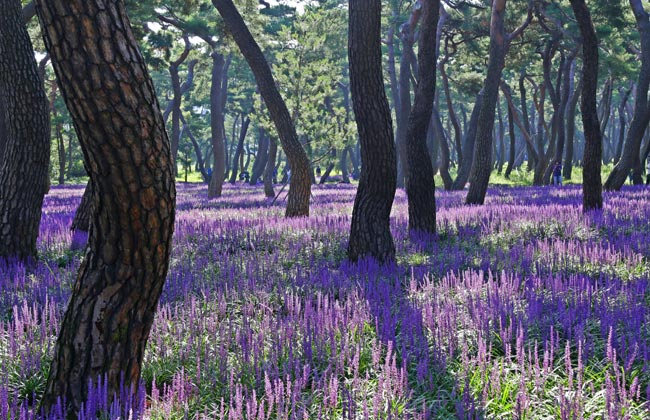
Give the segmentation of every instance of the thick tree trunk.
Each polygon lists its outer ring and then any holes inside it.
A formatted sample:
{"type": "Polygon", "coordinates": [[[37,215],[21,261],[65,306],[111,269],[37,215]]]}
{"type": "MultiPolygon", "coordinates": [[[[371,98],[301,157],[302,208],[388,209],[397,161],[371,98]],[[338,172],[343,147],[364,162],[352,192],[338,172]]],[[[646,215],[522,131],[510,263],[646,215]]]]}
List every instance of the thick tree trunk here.
{"type": "Polygon", "coordinates": [[[380,24],[381,18],[381,0],[349,0],[349,36],[348,43],[351,92],[361,146],[361,174],[353,210],[348,253],[349,260],[356,261],[364,257],[372,257],[383,262],[392,261],[395,256],[395,247],[390,231],[389,218],[396,187],[396,157],[391,116],[384,88],[381,64],[380,24]]]}
{"type": "Polygon", "coordinates": [[[408,162],[406,184],[409,217],[408,228],[413,232],[436,233],[436,211],[434,175],[430,157],[428,150],[426,137],[433,109],[436,83],[436,70],[437,58],[435,50],[437,26],[439,15],[440,0],[422,0],[422,13],[419,39],[418,44],[418,58],[419,76],[416,88],[413,107],[408,119],[408,127],[406,137],[408,162]]]}
{"type": "MultiPolygon", "coordinates": [[[[451,190],[463,190],[468,180],[472,168],[475,145],[478,124],[478,120],[483,101],[483,90],[481,90],[477,96],[470,118],[467,129],[465,131],[465,135],[463,143],[463,160],[460,166],[459,165],[456,178],[451,186],[451,190]]],[[[441,151],[443,139],[441,137],[441,151]]]]}
{"type": "Polygon", "coordinates": [[[3,108],[0,118],[4,123],[4,136],[1,130],[0,135],[6,142],[0,163],[0,256],[25,260],[36,256],[36,242],[39,230],[42,202],[49,185],[50,131],[49,106],[43,83],[39,76],[32,46],[22,15],[21,3],[17,0],[0,0],[0,84],[0,102],[3,108]]]}
{"type": "Polygon", "coordinates": [[[170,146],[152,82],[132,31],[122,1],[84,0],[36,0],[36,8],[46,46],[51,56],[61,92],[75,124],[93,187],[93,210],[88,248],[77,278],[69,304],[62,321],[41,406],[47,411],[60,397],[65,400],[71,417],[78,412],[87,395],[89,384],[106,377],[106,395],[111,396],[123,389],[137,389],[145,347],[168,269],[175,210],[175,188],[170,146]],[[105,118],[106,109],[111,109],[109,118],[105,118]]]}
{"type": "Polygon", "coordinates": [[[585,138],[585,148],[583,158],[583,211],[603,208],[602,195],[601,166],[602,162],[602,140],[597,112],[596,100],[598,76],[598,39],[592,22],[590,13],[584,0],[570,0],[583,40],[583,72],[581,102],[581,109],[585,138]]]}
{"type": "Polygon", "coordinates": [[[277,146],[277,141],[273,138],[269,138],[268,157],[265,167],[264,176],[264,186],[265,196],[269,198],[274,198],[275,194],[273,186],[276,168],[277,146]]]}
{"type": "MultiPolygon", "coordinates": [[[[650,110],[648,102],[648,89],[650,85],[650,16],[645,10],[641,0],[630,0],[630,4],[634,13],[641,41],[641,66],[637,83],[633,117],[628,130],[623,152],[619,161],[605,182],[604,188],[608,190],[619,190],[624,183],[630,171],[636,166],[640,165],[640,151],[642,139],[650,121],[650,110]]],[[[642,183],[642,179],[635,177],[634,184],[642,183]]]]}
{"type": "Polygon", "coordinates": [[[224,111],[225,103],[222,102],[222,82],[227,69],[223,55],[214,50],[211,55],[213,63],[212,68],[210,98],[211,110],[210,114],[211,126],[211,138],[213,149],[213,170],[208,189],[208,198],[221,197],[223,184],[225,177],[225,167],[226,153],[224,137],[224,111]]]}
{"type": "MultiPolygon", "coordinates": [[[[250,119],[247,115],[246,117],[242,119],[242,125],[239,133],[239,137],[233,160],[233,163],[231,175],[229,182],[232,184],[236,183],[239,168],[238,163],[239,159],[243,152],[244,148],[244,143],[250,123],[250,119]]],[[[261,148],[258,148],[258,156],[261,152],[261,148]]],[[[254,166],[255,169],[255,163],[254,166]]]]}
{"type": "Polygon", "coordinates": [[[4,101],[0,101],[0,165],[2,164],[5,148],[7,142],[8,134],[6,124],[5,122],[6,116],[5,104],[4,101]]]}
{"type": "Polygon", "coordinates": [[[286,217],[309,216],[309,203],[311,192],[311,182],[308,157],[298,138],[293,122],[285,103],[278,90],[265,57],[246,26],[241,16],[231,0],[213,0],[213,4],[222,16],[225,26],[231,34],[252,70],[265,103],[276,128],[284,151],[292,169],[290,185],[287,202],[286,217]]]}

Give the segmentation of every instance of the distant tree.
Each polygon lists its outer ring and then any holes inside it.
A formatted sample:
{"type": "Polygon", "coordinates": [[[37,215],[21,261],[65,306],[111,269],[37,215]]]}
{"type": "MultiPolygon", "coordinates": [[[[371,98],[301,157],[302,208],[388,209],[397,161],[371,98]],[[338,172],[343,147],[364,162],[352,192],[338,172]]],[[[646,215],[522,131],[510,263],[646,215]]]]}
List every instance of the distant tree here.
{"type": "Polygon", "coordinates": [[[513,39],[520,35],[532,20],[532,8],[529,7],[527,16],[523,23],[510,34],[505,31],[506,0],[493,0],[490,27],[490,41],[487,73],[484,85],[482,103],[478,120],[476,139],[472,168],[470,176],[470,187],[466,199],[466,204],[483,204],[492,168],[493,131],[497,98],[502,71],[505,64],[505,56],[513,39]]]}
{"type": "Polygon", "coordinates": [[[109,397],[119,392],[122,382],[137,389],[145,347],[168,269],[175,210],[175,188],[170,146],[154,88],[121,0],[36,0],[36,8],[47,49],[50,53],[61,92],[72,117],[84,154],[92,185],[93,210],[88,248],[61,325],[41,406],[46,410],[62,398],[66,401],[69,416],[73,417],[86,398],[89,383],[106,376],[109,397]]]}
{"type": "Polygon", "coordinates": [[[348,257],[353,261],[368,256],[384,262],[394,259],[395,247],[390,231],[389,218],[396,187],[397,168],[393,129],[390,111],[384,87],[381,63],[380,25],[381,15],[381,0],[349,0],[349,31],[348,48],[350,71],[350,83],[353,107],[359,133],[362,163],[359,184],[354,204],[348,250],[348,257]]]}
{"type": "Polygon", "coordinates": [[[254,74],[261,94],[268,109],[279,136],[284,151],[291,167],[291,175],[286,212],[286,217],[309,216],[309,203],[311,192],[311,181],[308,158],[298,138],[291,116],[283,99],[278,90],[269,66],[264,55],[248,29],[244,21],[231,0],[213,0],[213,4],[222,16],[225,26],[231,34],[254,74]]]}
{"type": "MultiPolygon", "coordinates": [[[[604,186],[608,190],[619,190],[627,178],[630,171],[641,165],[640,154],[642,141],[650,120],[650,105],[648,96],[650,84],[650,14],[645,10],[641,0],[629,0],[633,12],[635,17],[641,42],[641,66],[637,82],[633,116],[630,125],[621,157],[607,179],[604,186]]],[[[640,171],[635,171],[639,174],[634,177],[634,184],[640,184],[644,181],[640,178],[640,171]]]]}
{"type": "Polygon", "coordinates": [[[0,0],[0,94],[0,150],[0,177],[0,257],[13,257],[24,259],[36,256],[36,244],[41,216],[42,201],[49,184],[50,134],[49,106],[42,80],[39,76],[33,49],[22,15],[20,0],[0,0]]]}
{"type": "Polygon", "coordinates": [[[440,0],[422,0],[422,12],[418,45],[418,77],[413,106],[409,115],[406,142],[408,162],[406,169],[406,189],[408,198],[409,224],[409,230],[430,233],[436,233],[436,213],[434,173],[426,141],[427,133],[432,113],[435,94],[437,58],[436,53],[436,36],[440,4],[440,0]]]}
{"type": "Polygon", "coordinates": [[[586,5],[584,0],[570,0],[582,37],[583,74],[581,100],[580,105],[582,116],[585,138],[585,148],[583,158],[583,211],[603,208],[601,175],[602,155],[602,137],[597,112],[597,102],[596,98],[597,90],[599,57],[598,50],[598,41],[589,10],[586,5]]]}

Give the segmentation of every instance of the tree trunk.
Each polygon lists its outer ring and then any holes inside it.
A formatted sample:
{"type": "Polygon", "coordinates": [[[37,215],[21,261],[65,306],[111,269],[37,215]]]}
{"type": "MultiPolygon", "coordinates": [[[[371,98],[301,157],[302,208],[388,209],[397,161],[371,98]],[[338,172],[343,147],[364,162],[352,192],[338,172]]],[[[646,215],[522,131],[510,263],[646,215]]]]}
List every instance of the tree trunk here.
{"type": "Polygon", "coordinates": [[[492,168],[492,133],[494,125],[495,108],[498,95],[498,91],[502,70],[504,66],[506,50],[506,34],[504,28],[506,5],[506,0],[492,0],[492,14],[490,28],[490,41],[488,67],[483,89],[484,91],[481,109],[479,114],[472,168],[470,175],[470,185],[466,200],[466,204],[483,204],[492,168]]]}
{"type": "Polygon", "coordinates": [[[180,117],[183,124],[182,132],[186,132],[193,146],[196,155],[197,161],[197,167],[202,176],[203,180],[207,183],[209,181],[207,173],[205,167],[206,166],[200,146],[198,142],[194,136],[189,125],[186,121],[182,113],[181,113],[180,117]]]}
{"type": "MultiPolygon", "coordinates": [[[[608,190],[619,190],[624,183],[630,171],[636,166],[640,164],[640,150],[642,140],[650,119],[650,109],[648,105],[648,89],[650,85],[650,16],[645,10],[641,0],[630,0],[630,4],[634,13],[641,41],[641,67],[638,77],[633,117],[628,130],[622,156],[605,182],[604,188],[608,190]]],[[[635,177],[634,184],[642,183],[642,179],[635,177]]]]}
{"type": "Polygon", "coordinates": [[[515,124],[514,119],[513,112],[510,106],[507,106],[508,127],[510,144],[509,142],[509,153],[507,166],[504,175],[508,180],[510,176],[514,167],[516,155],[516,147],[515,124]]]}
{"type": "MultiPolygon", "coordinates": [[[[463,154],[464,158],[461,165],[459,166],[456,178],[451,186],[451,190],[463,190],[468,180],[472,168],[478,120],[483,101],[483,90],[481,90],[477,96],[470,118],[467,129],[465,131],[465,137],[463,143],[463,154]]],[[[440,139],[442,145],[443,139],[440,139]]]]}
{"type": "Polygon", "coordinates": [[[340,158],[339,164],[342,176],[342,182],[347,184],[351,183],[350,182],[348,171],[347,156],[349,152],[349,148],[348,147],[344,147],[341,153],[340,158]]]}
{"type": "Polygon", "coordinates": [[[87,396],[89,383],[95,384],[101,377],[106,379],[106,395],[111,396],[123,389],[137,391],[144,351],[168,269],[175,212],[175,183],[169,143],[153,84],[133,33],[122,1],[78,0],[36,0],[36,8],[47,50],[50,54],[61,91],[75,125],[93,187],[93,211],[88,247],[62,321],[41,405],[46,412],[62,397],[66,402],[69,416],[75,416],[87,396]],[[106,110],[110,110],[110,118],[105,118],[106,110]]]}
{"type": "Polygon", "coordinates": [[[49,186],[50,131],[49,106],[43,83],[39,76],[32,46],[22,15],[21,3],[17,0],[0,0],[0,84],[0,103],[4,104],[0,118],[5,123],[0,135],[6,142],[0,163],[0,257],[17,258],[25,261],[36,256],[36,241],[38,236],[43,198],[49,186]]]}
{"type": "Polygon", "coordinates": [[[178,59],[170,63],[169,71],[171,80],[173,96],[171,103],[172,108],[171,113],[172,122],[171,139],[171,149],[174,174],[176,174],[178,170],[177,165],[179,143],[181,134],[180,127],[181,101],[182,99],[181,84],[179,74],[179,67],[187,58],[189,54],[191,46],[187,34],[183,33],[183,38],[185,42],[185,47],[178,59]]]}
{"type": "Polygon", "coordinates": [[[6,125],[5,120],[6,118],[4,101],[0,101],[0,166],[2,165],[5,148],[7,142],[8,134],[6,125]]]}
{"type": "Polygon", "coordinates": [[[439,15],[440,0],[423,0],[422,13],[418,46],[418,59],[419,75],[416,88],[413,107],[408,119],[408,127],[406,137],[408,160],[406,184],[409,218],[408,227],[411,232],[421,232],[431,234],[436,233],[436,211],[434,175],[430,157],[428,150],[426,137],[433,109],[436,83],[436,70],[437,58],[435,50],[437,26],[439,15]]]}
{"type": "Polygon", "coordinates": [[[615,156],[614,164],[616,165],[620,159],[622,152],[625,137],[626,127],[626,105],[631,92],[631,88],[626,90],[620,89],[621,98],[618,109],[619,119],[619,132],[615,156]]]}
{"type": "Polygon", "coordinates": [[[598,76],[598,39],[592,22],[590,13],[584,0],[570,0],[583,40],[583,72],[581,102],[581,109],[585,138],[585,148],[583,158],[583,212],[595,209],[601,209],[603,204],[602,197],[601,167],[602,161],[602,141],[597,111],[597,103],[596,99],[598,76]]]}
{"type": "Polygon", "coordinates": [[[353,210],[348,251],[349,260],[356,261],[364,257],[372,257],[382,262],[393,261],[395,256],[395,247],[390,231],[389,218],[396,187],[396,157],[391,116],[384,88],[381,64],[381,49],[380,38],[381,4],[380,0],[349,0],[349,29],[348,47],[351,91],[361,147],[361,173],[353,210]]]}
{"type": "MultiPolygon", "coordinates": [[[[246,117],[242,119],[242,126],[239,133],[239,137],[235,154],[233,159],[233,163],[231,176],[229,182],[234,185],[237,179],[238,171],[238,162],[239,158],[243,152],[244,147],[244,143],[250,123],[250,119],[247,115],[246,117]]],[[[258,147],[258,156],[261,152],[261,149],[258,147]]],[[[255,169],[255,163],[254,166],[255,169]]]]}
{"type": "Polygon", "coordinates": [[[566,143],[563,170],[562,176],[566,180],[570,180],[572,176],[572,172],[574,155],[575,121],[577,103],[580,98],[580,93],[582,89],[582,80],[580,77],[580,81],[577,83],[567,106],[566,119],[566,143]]]}
{"type": "Polygon", "coordinates": [[[260,127],[258,131],[259,135],[258,150],[256,155],[251,173],[250,181],[250,185],[256,185],[260,177],[264,175],[266,164],[268,160],[269,146],[270,145],[269,138],[265,133],[264,129],[260,127]]]}
{"type": "MultiPolygon", "coordinates": [[[[522,72],[519,78],[519,87],[521,107],[522,117],[523,122],[526,132],[532,135],[531,128],[530,120],[528,115],[527,94],[525,83],[526,76],[525,72],[522,72]]],[[[526,145],[527,151],[527,171],[533,170],[537,163],[536,160],[532,157],[536,152],[535,148],[531,145],[527,143],[526,145]]]]}
{"type": "Polygon", "coordinates": [[[269,138],[268,157],[265,167],[264,176],[264,186],[265,196],[269,198],[274,198],[275,194],[273,186],[276,168],[275,166],[276,162],[277,152],[277,141],[273,138],[269,138]]]}
{"type": "Polygon", "coordinates": [[[224,111],[225,103],[222,102],[222,82],[227,69],[223,55],[214,50],[211,55],[213,63],[212,69],[210,97],[211,110],[210,114],[211,126],[211,137],[213,149],[213,170],[208,190],[208,198],[215,198],[222,196],[222,189],[225,176],[225,156],[226,152],[224,138],[224,111]]]}
{"type": "Polygon", "coordinates": [[[55,104],[57,87],[56,83],[53,82],[50,97],[50,111],[52,115],[52,118],[55,122],[55,134],[57,146],[58,166],[58,185],[64,185],[65,183],[66,157],[65,144],[62,131],[62,125],[59,119],[55,104]]]}
{"type": "Polygon", "coordinates": [[[311,192],[311,182],[308,157],[298,138],[294,125],[286,105],[277,88],[267,61],[231,0],[213,0],[213,4],[222,16],[225,26],[231,34],[252,70],[265,103],[276,128],[284,151],[292,169],[292,173],[287,202],[286,217],[309,216],[309,203],[311,192]]]}

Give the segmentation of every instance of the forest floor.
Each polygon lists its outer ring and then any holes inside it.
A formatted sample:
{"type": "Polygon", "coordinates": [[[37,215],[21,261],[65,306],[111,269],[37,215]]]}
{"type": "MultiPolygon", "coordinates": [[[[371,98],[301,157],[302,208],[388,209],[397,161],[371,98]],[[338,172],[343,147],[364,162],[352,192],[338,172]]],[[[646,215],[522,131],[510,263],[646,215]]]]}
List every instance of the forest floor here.
{"type": "MultiPolygon", "coordinates": [[[[391,220],[397,251],[397,264],[380,268],[369,260],[353,266],[344,259],[355,187],[337,184],[314,187],[310,218],[284,220],[284,192],[273,205],[258,187],[226,185],[223,198],[208,201],[205,184],[179,184],[175,235],[171,268],[145,355],[140,398],[131,408],[142,417],[160,419],[204,418],[217,419],[451,419],[461,418],[592,419],[650,419],[650,200],[647,187],[626,187],[619,193],[605,193],[605,210],[583,215],[579,187],[491,188],[484,207],[463,206],[464,192],[437,192],[439,233],[434,237],[408,237],[405,193],[398,191],[391,220]]],[[[28,417],[43,387],[62,314],[84,252],[68,230],[83,190],[83,185],[52,188],[45,201],[37,266],[28,269],[14,264],[0,268],[0,419],[28,417]]],[[[121,408],[104,406],[100,418],[118,418],[121,408]]]]}

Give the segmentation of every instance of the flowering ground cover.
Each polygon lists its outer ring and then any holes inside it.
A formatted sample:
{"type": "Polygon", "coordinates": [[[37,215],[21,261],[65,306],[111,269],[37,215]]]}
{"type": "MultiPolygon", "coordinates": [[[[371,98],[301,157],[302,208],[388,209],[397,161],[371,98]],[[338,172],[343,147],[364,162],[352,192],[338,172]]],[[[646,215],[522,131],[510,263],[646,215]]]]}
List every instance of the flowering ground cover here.
{"type": "MultiPolygon", "coordinates": [[[[438,192],[438,237],[408,239],[405,195],[398,191],[391,224],[397,248],[397,264],[381,268],[369,260],[353,266],[344,260],[354,189],[349,186],[315,187],[310,219],[283,219],[283,201],[271,205],[257,187],[226,187],[224,198],[208,202],[204,185],[179,185],[177,222],[171,268],[146,353],[140,392],[131,399],[126,391],[111,405],[102,384],[89,384],[90,396],[81,418],[97,418],[336,419],[468,419],[479,418],[574,419],[650,419],[650,261],[650,199],[644,187],[630,187],[619,193],[605,193],[605,211],[582,215],[580,188],[505,188],[489,190],[485,207],[462,206],[464,192],[438,192]]],[[[10,264],[0,267],[0,419],[39,418],[35,402],[43,388],[58,328],[83,252],[68,228],[84,187],[53,187],[46,199],[39,245],[40,260],[33,268],[10,264]]]]}

